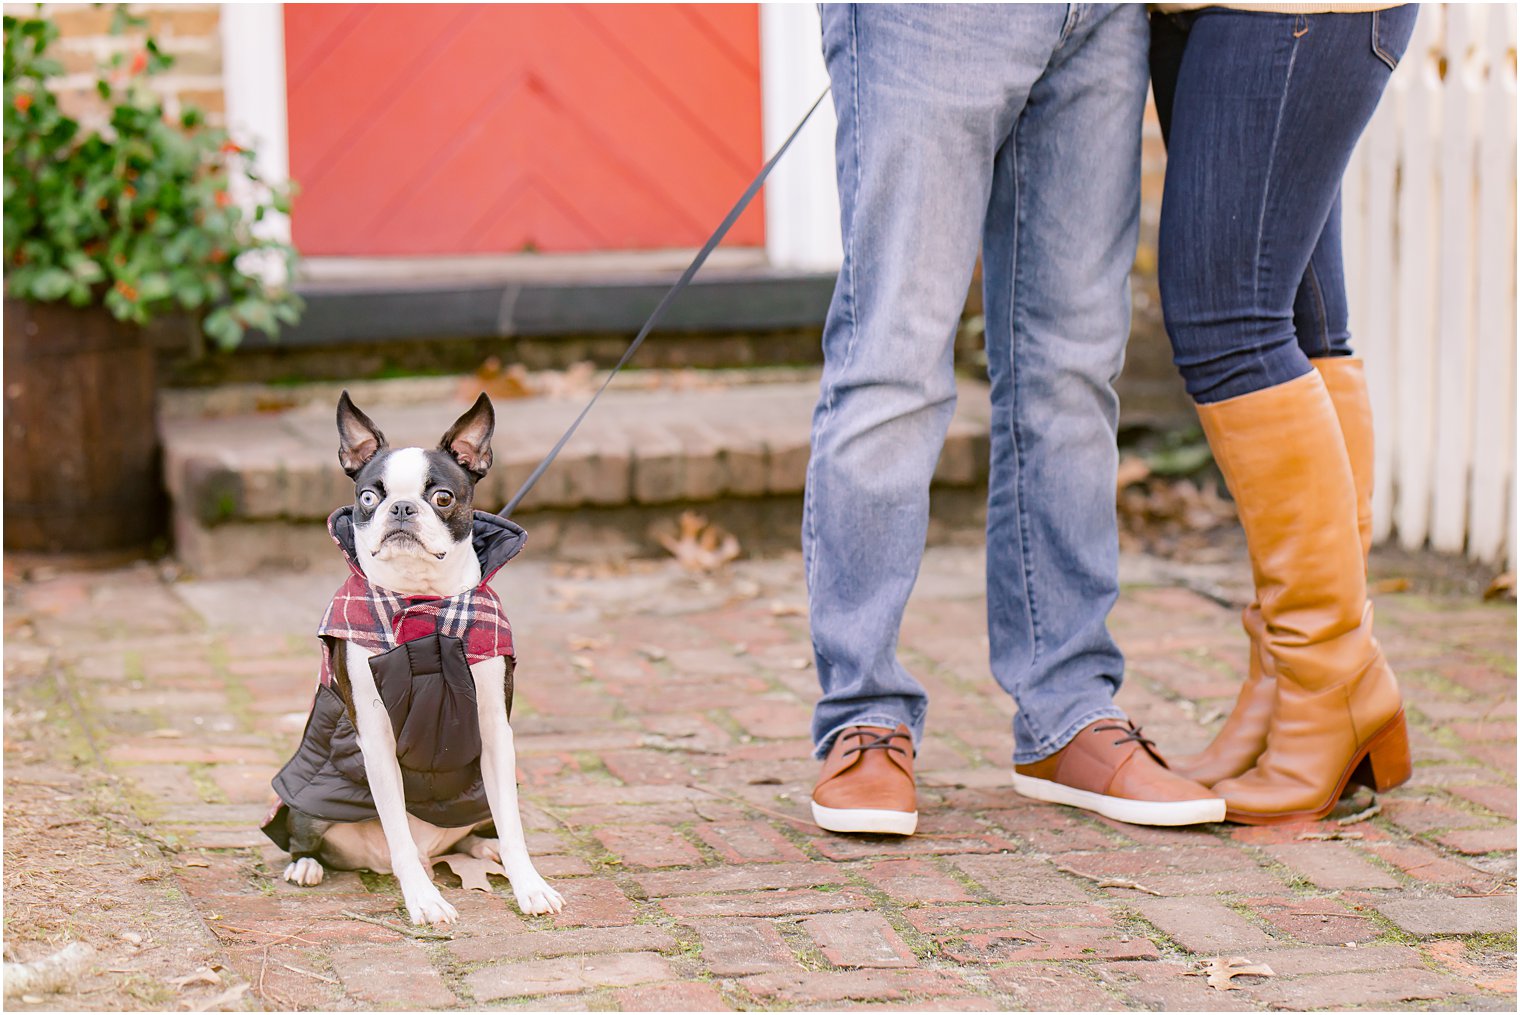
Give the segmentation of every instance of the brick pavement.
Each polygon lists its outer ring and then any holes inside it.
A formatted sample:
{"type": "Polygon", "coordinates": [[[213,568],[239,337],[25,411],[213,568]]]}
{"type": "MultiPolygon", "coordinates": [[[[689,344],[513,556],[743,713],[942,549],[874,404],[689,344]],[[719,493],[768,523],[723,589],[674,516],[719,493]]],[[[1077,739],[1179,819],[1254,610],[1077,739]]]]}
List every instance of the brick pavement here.
{"type": "MultiPolygon", "coordinates": [[[[316,1009],[506,1007],[634,1010],[881,1007],[940,1010],[1380,1008],[1513,1009],[1515,964],[1515,607],[1462,599],[1396,595],[1379,600],[1380,633],[1407,686],[1418,774],[1367,821],[1268,828],[1139,829],[1015,797],[1008,784],[1010,704],[987,676],[979,555],[950,547],[931,551],[904,630],[903,656],[933,694],[930,738],[921,753],[921,834],[909,839],[827,836],[805,820],[812,763],[804,723],[814,690],[797,559],[744,561],[718,579],[696,580],[663,563],[571,571],[524,558],[497,580],[521,646],[515,723],[529,845],[568,903],[559,916],[523,918],[500,880],[490,896],[464,891],[447,871],[437,877],[462,917],[451,934],[413,936],[348,914],[401,925],[405,916],[393,878],[337,871],[315,890],[279,881],[284,859],[254,828],[268,798],[268,778],[298,739],[316,668],[310,632],[339,572],[167,584],[150,568],[23,580],[8,575],[7,648],[48,665],[72,694],[98,754],[172,867],[173,892],[205,926],[229,978],[251,985],[245,1003],[316,1009]],[[1196,960],[1231,954],[1270,964],[1278,975],[1220,993],[1190,973],[1196,960]]],[[[1234,613],[1184,587],[1131,584],[1112,622],[1132,667],[1120,702],[1165,746],[1180,752],[1200,746],[1228,707],[1244,656],[1234,613]]],[[[162,928],[138,926],[150,946],[162,928]]],[[[161,977],[186,973],[166,958],[161,977]]]]}

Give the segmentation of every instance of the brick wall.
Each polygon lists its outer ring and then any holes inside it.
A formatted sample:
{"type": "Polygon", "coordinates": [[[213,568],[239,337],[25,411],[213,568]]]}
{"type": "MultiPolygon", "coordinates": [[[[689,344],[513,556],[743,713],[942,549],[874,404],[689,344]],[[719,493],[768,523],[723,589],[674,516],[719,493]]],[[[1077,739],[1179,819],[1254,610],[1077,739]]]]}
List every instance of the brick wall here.
{"type": "MultiPolygon", "coordinates": [[[[173,68],[154,78],[154,86],[165,95],[166,111],[176,116],[185,104],[197,106],[214,121],[220,121],[225,108],[222,78],[222,54],[219,4],[131,4],[131,11],[148,19],[148,30],[154,35],[162,51],[175,57],[173,68]]],[[[97,66],[116,52],[126,52],[128,62],[142,47],[143,33],[139,31],[113,37],[110,33],[114,5],[44,4],[41,11],[58,25],[61,35],[52,53],[64,66],[66,75],[59,83],[60,99],[66,111],[91,126],[102,118],[102,107],[93,89],[97,66]]],[[[18,16],[36,15],[37,4],[5,3],[5,13],[18,16]]]]}

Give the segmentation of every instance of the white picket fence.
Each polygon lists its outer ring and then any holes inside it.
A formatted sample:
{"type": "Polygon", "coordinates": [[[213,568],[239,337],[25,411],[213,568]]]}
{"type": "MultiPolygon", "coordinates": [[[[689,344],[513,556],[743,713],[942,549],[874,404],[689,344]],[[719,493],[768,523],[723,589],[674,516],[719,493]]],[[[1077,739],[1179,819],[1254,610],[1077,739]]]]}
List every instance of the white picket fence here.
{"type": "Polygon", "coordinates": [[[1394,535],[1408,548],[1426,545],[1493,563],[1514,559],[1516,546],[1516,9],[1510,4],[1424,4],[1411,42],[1347,173],[1343,192],[1346,262],[1354,348],[1366,359],[1376,427],[1375,527],[1378,540],[1394,535]]]}

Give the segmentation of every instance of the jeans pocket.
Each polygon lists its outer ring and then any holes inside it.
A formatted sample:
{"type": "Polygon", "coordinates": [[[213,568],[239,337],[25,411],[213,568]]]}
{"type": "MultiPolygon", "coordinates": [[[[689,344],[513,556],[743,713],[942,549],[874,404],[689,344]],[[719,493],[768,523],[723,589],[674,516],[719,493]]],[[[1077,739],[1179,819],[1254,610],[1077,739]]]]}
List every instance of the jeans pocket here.
{"type": "Polygon", "coordinates": [[[1413,29],[1417,6],[1411,4],[1399,7],[1371,12],[1371,47],[1374,54],[1392,70],[1396,69],[1408,45],[1413,29]]]}

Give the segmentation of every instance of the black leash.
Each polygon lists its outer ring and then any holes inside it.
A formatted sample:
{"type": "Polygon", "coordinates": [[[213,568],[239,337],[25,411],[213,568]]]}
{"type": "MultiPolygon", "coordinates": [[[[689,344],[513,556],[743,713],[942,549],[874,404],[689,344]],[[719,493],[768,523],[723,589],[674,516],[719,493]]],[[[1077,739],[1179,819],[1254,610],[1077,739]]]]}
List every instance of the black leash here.
{"type": "Polygon", "coordinates": [[[540,478],[568,442],[617,373],[628,363],[674,299],[689,283],[738,218],[749,205],[775,166],[830,91],[825,88],[780,147],[765,164],[671,289],[663,297],[620,359],[580,413],[501,511],[501,515],[508,517],[540,478]]]}

